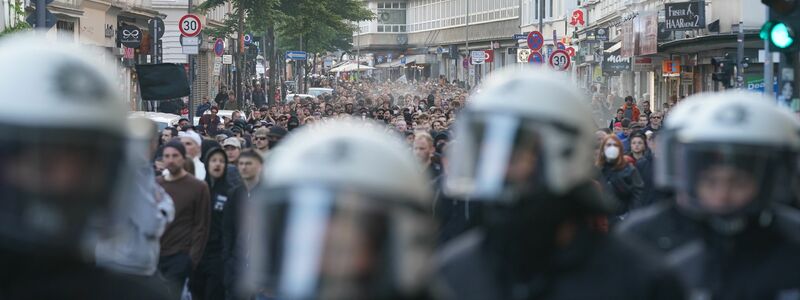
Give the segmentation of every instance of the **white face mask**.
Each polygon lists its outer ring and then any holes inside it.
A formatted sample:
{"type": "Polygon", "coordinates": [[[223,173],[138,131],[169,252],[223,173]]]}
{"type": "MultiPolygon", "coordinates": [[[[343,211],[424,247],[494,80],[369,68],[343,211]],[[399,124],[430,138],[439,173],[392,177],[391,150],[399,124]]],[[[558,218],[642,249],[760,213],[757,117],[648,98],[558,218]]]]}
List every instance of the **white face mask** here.
{"type": "Polygon", "coordinates": [[[615,160],[618,158],[620,150],[618,147],[614,146],[610,146],[605,148],[604,153],[607,160],[615,160]]]}

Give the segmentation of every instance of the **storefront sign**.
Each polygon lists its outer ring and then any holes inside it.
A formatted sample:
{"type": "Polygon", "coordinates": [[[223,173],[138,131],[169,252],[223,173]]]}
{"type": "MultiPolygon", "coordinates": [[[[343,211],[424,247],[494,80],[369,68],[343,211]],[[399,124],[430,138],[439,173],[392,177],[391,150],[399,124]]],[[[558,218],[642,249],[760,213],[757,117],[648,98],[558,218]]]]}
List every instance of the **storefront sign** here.
{"type": "Polygon", "coordinates": [[[671,31],[678,31],[692,29],[700,29],[706,27],[705,20],[704,1],[699,1],[678,3],[671,3],[665,4],[665,18],[666,30],[671,31]]]}
{"type": "MultiPolygon", "coordinates": [[[[631,66],[631,58],[626,58],[621,55],[621,50],[617,50],[607,54],[604,50],[603,56],[602,69],[605,72],[614,72],[625,71],[630,70],[631,66]]],[[[608,49],[614,43],[608,43],[606,49],[608,49]]]]}
{"type": "Polygon", "coordinates": [[[594,33],[595,35],[595,39],[601,41],[609,41],[609,35],[608,28],[597,28],[594,33]]]}
{"type": "Polygon", "coordinates": [[[666,77],[676,76],[674,77],[680,76],[681,70],[681,61],[678,57],[678,59],[668,60],[664,60],[662,63],[662,75],[666,77]]]}

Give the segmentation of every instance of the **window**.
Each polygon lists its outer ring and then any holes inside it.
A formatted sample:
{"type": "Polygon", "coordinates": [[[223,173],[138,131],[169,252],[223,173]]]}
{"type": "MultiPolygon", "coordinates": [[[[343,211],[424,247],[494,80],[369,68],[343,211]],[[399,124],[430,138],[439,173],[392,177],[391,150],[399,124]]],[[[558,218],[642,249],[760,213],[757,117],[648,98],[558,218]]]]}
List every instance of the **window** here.
{"type": "Polygon", "coordinates": [[[553,16],[553,9],[554,11],[553,6],[553,0],[550,0],[549,15],[550,18],[554,17],[553,16]]]}
{"type": "Polygon", "coordinates": [[[61,21],[57,21],[56,25],[57,31],[57,37],[58,41],[74,42],[74,31],[75,23],[73,22],[61,21]]]}
{"type": "Polygon", "coordinates": [[[384,3],[380,2],[377,4],[377,8],[382,9],[384,8],[384,3]]]}
{"type": "Polygon", "coordinates": [[[378,25],[377,30],[377,32],[384,32],[384,26],[382,25],[378,25]]]}

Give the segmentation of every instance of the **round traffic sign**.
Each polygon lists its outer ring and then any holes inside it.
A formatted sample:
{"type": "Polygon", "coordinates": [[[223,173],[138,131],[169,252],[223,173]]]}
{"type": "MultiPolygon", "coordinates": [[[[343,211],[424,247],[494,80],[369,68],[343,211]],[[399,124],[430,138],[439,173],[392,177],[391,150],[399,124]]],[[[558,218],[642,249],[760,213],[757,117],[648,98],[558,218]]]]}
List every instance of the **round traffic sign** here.
{"type": "Polygon", "coordinates": [[[549,65],[555,69],[561,71],[567,70],[570,65],[571,60],[567,52],[563,50],[555,50],[549,58],[549,65]]]}
{"type": "Polygon", "coordinates": [[[217,57],[218,56],[222,56],[224,53],[224,40],[220,38],[217,38],[214,45],[214,51],[217,57]]]}
{"type": "Polygon", "coordinates": [[[542,55],[538,52],[531,52],[531,53],[528,58],[528,62],[532,64],[539,64],[543,63],[544,60],[542,55]]]}
{"type": "Polygon", "coordinates": [[[560,50],[566,50],[566,45],[563,43],[562,42],[558,42],[556,48],[560,50]]]}
{"type": "Polygon", "coordinates": [[[564,50],[567,52],[570,57],[574,57],[576,53],[575,49],[572,47],[568,47],[564,50]]]}
{"type": "Polygon", "coordinates": [[[179,29],[182,35],[185,36],[192,37],[198,35],[202,29],[202,25],[198,16],[192,14],[188,14],[180,18],[179,24],[179,29]]]}
{"type": "Polygon", "coordinates": [[[245,44],[249,45],[252,41],[252,36],[249,34],[245,34],[244,36],[244,40],[245,44]]]}
{"type": "Polygon", "coordinates": [[[531,31],[528,35],[527,40],[527,44],[529,48],[533,51],[534,51],[540,50],[544,43],[544,39],[542,34],[540,32],[536,31],[531,31]]]}

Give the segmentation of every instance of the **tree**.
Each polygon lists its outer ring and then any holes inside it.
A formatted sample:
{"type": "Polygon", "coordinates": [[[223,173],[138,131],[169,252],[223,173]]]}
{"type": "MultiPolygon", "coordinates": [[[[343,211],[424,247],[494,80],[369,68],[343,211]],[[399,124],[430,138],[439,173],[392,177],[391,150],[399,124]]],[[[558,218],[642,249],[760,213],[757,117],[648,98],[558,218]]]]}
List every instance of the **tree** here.
{"type": "MultiPolygon", "coordinates": [[[[235,33],[241,42],[243,32],[251,32],[258,36],[263,36],[265,56],[271,62],[268,96],[271,100],[275,93],[276,79],[280,76],[277,69],[278,61],[283,59],[281,53],[288,50],[301,50],[312,53],[350,49],[352,45],[352,33],[357,29],[353,22],[368,20],[374,17],[373,13],[364,6],[361,0],[208,0],[197,8],[203,12],[226,3],[231,3],[235,12],[230,14],[222,28],[206,30],[208,35],[215,36],[223,36],[228,37],[235,33]]],[[[240,63],[237,59],[237,70],[240,63]]]]}

